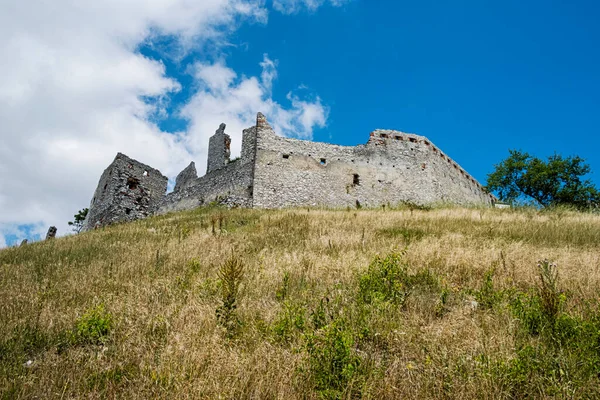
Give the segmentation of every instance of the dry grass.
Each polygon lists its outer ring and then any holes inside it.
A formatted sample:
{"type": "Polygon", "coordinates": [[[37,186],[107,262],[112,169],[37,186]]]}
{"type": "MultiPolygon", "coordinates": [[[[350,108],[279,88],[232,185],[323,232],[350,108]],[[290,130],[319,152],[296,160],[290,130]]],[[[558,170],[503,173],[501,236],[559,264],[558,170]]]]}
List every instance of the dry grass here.
{"type": "Polygon", "coordinates": [[[557,263],[562,310],[556,321],[575,324],[574,332],[600,327],[597,299],[600,287],[600,216],[566,211],[504,210],[443,208],[431,210],[295,210],[273,211],[204,209],[163,216],[64,238],[0,251],[0,392],[3,398],[248,398],[264,399],[363,398],[590,398],[600,396],[600,342],[594,344],[600,335],[557,339],[559,331],[527,332],[513,304],[539,290],[537,260],[549,259],[557,263]],[[359,300],[359,282],[375,258],[404,252],[401,263],[406,276],[399,284],[409,293],[405,302],[359,300]],[[244,271],[234,313],[240,324],[233,333],[217,321],[216,310],[223,306],[220,268],[232,255],[243,261],[244,271]],[[589,362],[591,370],[584,375],[581,362],[589,362]]]}

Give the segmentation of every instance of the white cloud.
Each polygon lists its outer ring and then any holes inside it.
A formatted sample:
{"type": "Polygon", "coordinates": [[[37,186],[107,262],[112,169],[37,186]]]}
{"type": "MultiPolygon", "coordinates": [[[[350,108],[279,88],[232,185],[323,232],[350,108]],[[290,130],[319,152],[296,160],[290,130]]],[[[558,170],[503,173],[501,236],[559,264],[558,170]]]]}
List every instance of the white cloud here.
{"type": "MultiPolygon", "coordinates": [[[[209,41],[218,47],[242,20],[266,22],[267,12],[261,0],[108,0],[98,2],[75,0],[25,0],[0,2],[0,91],[0,247],[5,246],[5,234],[27,235],[17,227],[24,224],[35,224],[37,233],[43,233],[49,225],[57,225],[60,235],[69,232],[67,222],[77,210],[87,206],[101,173],[119,151],[151,165],[172,177],[192,159],[202,162],[207,137],[215,130],[219,122],[228,122],[232,134],[251,124],[255,112],[260,110],[268,114],[285,133],[297,128],[302,136],[310,137],[313,126],[324,126],[326,111],[318,98],[311,102],[292,98],[289,111],[271,99],[271,88],[277,72],[275,63],[265,57],[261,79],[241,77],[222,63],[196,66],[196,76],[201,88],[182,112],[190,118],[191,130],[175,134],[164,133],[152,122],[155,116],[165,112],[163,106],[169,95],[181,89],[180,84],[165,74],[165,67],[161,62],[146,58],[137,51],[139,45],[164,36],[174,37],[174,47],[183,52],[201,47],[209,41]],[[149,103],[142,98],[156,100],[149,103]]],[[[284,12],[291,12],[280,4],[276,8],[284,12]]]]}
{"type": "Polygon", "coordinates": [[[255,124],[257,110],[267,115],[276,132],[288,136],[311,138],[314,127],[325,127],[328,111],[318,97],[312,101],[302,100],[291,93],[287,96],[291,104],[287,108],[273,100],[271,94],[273,82],[277,76],[276,63],[265,54],[263,60],[260,64],[262,68],[261,78],[240,76],[223,63],[209,64],[198,63],[195,67],[195,75],[200,85],[199,89],[181,111],[181,115],[191,121],[185,145],[194,154],[201,171],[206,163],[206,150],[209,137],[213,134],[221,122],[227,123],[227,132],[232,138],[232,156],[240,154],[242,130],[255,124]]]}
{"type": "Polygon", "coordinates": [[[309,9],[307,10],[313,11],[324,4],[330,4],[334,6],[340,6],[346,3],[351,0],[273,0],[273,8],[283,13],[287,14],[291,14],[299,12],[304,9],[309,9]]]}

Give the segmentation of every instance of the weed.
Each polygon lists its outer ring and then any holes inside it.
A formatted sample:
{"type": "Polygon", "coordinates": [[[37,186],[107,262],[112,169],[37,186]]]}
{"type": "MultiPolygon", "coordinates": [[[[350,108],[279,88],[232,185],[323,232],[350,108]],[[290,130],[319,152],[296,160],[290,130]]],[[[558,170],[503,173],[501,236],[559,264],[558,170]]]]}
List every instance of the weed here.
{"type": "Polygon", "coordinates": [[[316,389],[324,399],[340,399],[346,396],[353,397],[359,394],[351,395],[347,392],[357,392],[357,388],[351,386],[359,371],[361,360],[354,349],[354,338],[352,333],[346,326],[344,320],[338,319],[306,336],[306,345],[310,373],[316,389]]]}
{"type": "Polygon", "coordinates": [[[306,324],[306,309],[303,305],[285,301],[282,306],[282,311],[280,312],[276,321],[272,327],[273,332],[278,341],[289,343],[301,333],[305,330],[306,324]]]}
{"type": "Polygon", "coordinates": [[[238,318],[236,311],[240,286],[244,275],[244,263],[237,257],[233,255],[221,265],[218,273],[221,283],[221,295],[222,305],[216,309],[217,322],[226,329],[228,337],[233,337],[242,322],[238,318]]]}
{"type": "Polygon", "coordinates": [[[484,276],[484,280],[480,289],[473,291],[473,294],[477,302],[479,307],[483,309],[491,309],[502,300],[503,296],[502,292],[495,289],[494,287],[493,278],[495,273],[494,269],[491,269],[486,272],[484,276]]]}
{"type": "Polygon", "coordinates": [[[93,345],[104,344],[108,340],[109,334],[113,326],[113,318],[111,314],[106,311],[104,304],[98,304],[100,305],[87,310],[76,322],[75,327],[71,334],[71,341],[75,344],[85,345],[89,344],[93,345]]]}
{"type": "Polygon", "coordinates": [[[277,289],[276,294],[276,298],[278,301],[282,301],[286,299],[288,295],[290,284],[290,275],[288,271],[285,271],[284,274],[280,288],[277,289]]]}
{"type": "Polygon", "coordinates": [[[376,257],[368,267],[368,271],[359,277],[359,295],[362,301],[366,303],[371,303],[379,301],[389,301],[399,305],[403,305],[410,293],[411,289],[408,284],[408,279],[407,266],[402,262],[403,253],[393,253],[385,257],[376,257]]]}
{"type": "Polygon", "coordinates": [[[564,303],[566,299],[563,293],[558,290],[558,279],[557,266],[546,259],[538,262],[539,278],[540,284],[538,289],[542,310],[547,320],[552,323],[554,322],[560,311],[561,307],[564,303]]]}

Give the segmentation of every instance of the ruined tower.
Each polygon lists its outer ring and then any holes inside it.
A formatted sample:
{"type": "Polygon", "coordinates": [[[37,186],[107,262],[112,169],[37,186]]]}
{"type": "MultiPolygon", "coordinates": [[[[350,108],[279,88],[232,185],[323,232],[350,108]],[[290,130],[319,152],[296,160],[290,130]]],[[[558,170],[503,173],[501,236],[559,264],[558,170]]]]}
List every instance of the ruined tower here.
{"type": "Polygon", "coordinates": [[[230,159],[230,151],[231,139],[229,135],[225,133],[226,124],[222,123],[214,135],[209,139],[207,173],[221,169],[229,163],[230,159]]]}
{"type": "Polygon", "coordinates": [[[114,160],[103,173],[90,205],[88,214],[84,223],[82,230],[87,230],[117,222],[126,221],[131,221],[151,215],[159,201],[163,198],[166,192],[168,178],[164,176],[157,170],[130,158],[119,152],[114,160]]]}

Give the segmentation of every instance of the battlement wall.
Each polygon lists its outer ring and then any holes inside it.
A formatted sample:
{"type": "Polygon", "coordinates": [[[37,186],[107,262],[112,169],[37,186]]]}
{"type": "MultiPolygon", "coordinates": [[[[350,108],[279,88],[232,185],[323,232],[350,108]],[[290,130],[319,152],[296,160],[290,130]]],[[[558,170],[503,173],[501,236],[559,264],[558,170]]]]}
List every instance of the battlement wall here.
{"type": "Polygon", "coordinates": [[[275,135],[270,127],[259,129],[254,180],[254,207],[275,208],[293,206],[325,206],[334,207],[363,206],[374,207],[409,202],[419,204],[449,203],[460,204],[492,204],[493,198],[471,176],[424,137],[390,130],[378,130],[373,132],[367,144],[351,147],[283,138],[275,135]]]}

